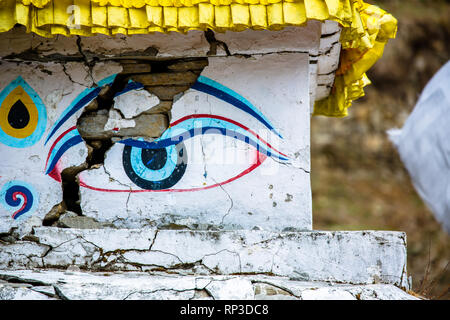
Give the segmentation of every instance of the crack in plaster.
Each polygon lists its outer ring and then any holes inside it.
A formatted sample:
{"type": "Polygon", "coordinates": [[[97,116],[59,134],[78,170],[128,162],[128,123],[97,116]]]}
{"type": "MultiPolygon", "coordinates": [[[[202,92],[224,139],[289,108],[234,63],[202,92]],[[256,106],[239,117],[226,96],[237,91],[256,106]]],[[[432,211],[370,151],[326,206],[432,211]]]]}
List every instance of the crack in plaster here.
{"type": "Polygon", "coordinates": [[[219,251],[218,252],[204,255],[200,260],[202,264],[203,265],[207,268],[210,269],[210,268],[204,265],[203,260],[207,257],[212,256],[214,256],[219,254],[222,252],[228,252],[235,255],[238,258],[239,262],[239,273],[242,273],[242,264],[240,255],[238,252],[227,249],[223,249],[219,251]]]}
{"type": "MultiPolygon", "coordinates": [[[[104,164],[101,166],[106,174],[108,175],[109,179],[115,182],[116,182],[124,187],[129,189],[130,190],[128,193],[127,199],[125,204],[126,210],[126,212],[129,212],[128,207],[130,199],[132,192],[132,186],[123,183],[117,179],[113,178],[111,174],[106,168],[104,164]]],[[[109,151],[106,151],[105,154],[105,159],[107,158],[106,153],[109,151]]],[[[111,148],[108,150],[111,150],[112,146],[111,148]]]]}
{"type": "Polygon", "coordinates": [[[127,300],[131,295],[138,294],[151,294],[159,292],[174,292],[179,293],[193,291],[193,296],[189,299],[193,299],[195,295],[196,288],[178,289],[164,288],[160,288],[162,289],[148,290],[142,290],[130,292],[126,297],[121,300],[127,300]]]}
{"type": "Polygon", "coordinates": [[[62,63],[61,66],[62,64],[63,71],[65,74],[69,79],[72,83],[75,83],[85,88],[88,88],[88,86],[86,86],[86,85],[79,82],[75,81],[67,70],[66,63],[62,63]]]}
{"type": "Polygon", "coordinates": [[[325,51],[321,51],[319,50],[318,54],[309,54],[310,58],[313,58],[315,62],[316,57],[318,61],[322,56],[326,56],[329,55],[336,45],[340,45],[339,39],[338,41],[332,43],[327,47],[325,51]]]}
{"type": "MultiPolygon", "coordinates": [[[[230,213],[234,205],[234,204],[233,200],[229,194],[222,185],[223,184],[219,184],[219,186],[225,193],[229,199],[230,201],[230,207],[229,207],[227,212],[222,218],[221,223],[223,226],[224,220],[230,213]]],[[[217,182],[212,178],[212,179],[217,185],[217,182]]]]}
{"type": "Polygon", "coordinates": [[[231,54],[228,48],[228,46],[225,42],[217,40],[215,37],[215,32],[210,29],[208,29],[208,30],[204,32],[204,36],[208,43],[209,43],[210,47],[209,51],[207,53],[208,56],[215,55],[217,55],[217,47],[221,47],[226,53],[227,56],[231,56],[231,54]]]}
{"type": "Polygon", "coordinates": [[[296,295],[293,291],[288,288],[287,287],[272,283],[272,282],[265,280],[261,280],[257,279],[259,280],[250,280],[252,284],[255,287],[256,284],[263,284],[270,285],[286,292],[295,297],[299,299],[302,299],[301,295],[296,295]]]}
{"type": "Polygon", "coordinates": [[[95,84],[95,81],[93,75],[93,69],[95,65],[95,61],[89,62],[88,58],[84,52],[82,46],[82,39],[78,34],[76,42],[77,46],[79,52],[83,58],[83,60],[89,71],[88,72],[93,84],[95,84]]]}
{"type": "Polygon", "coordinates": [[[321,39],[324,39],[332,37],[339,33],[341,33],[341,30],[340,29],[336,31],[331,33],[325,33],[321,35],[321,39]]]}

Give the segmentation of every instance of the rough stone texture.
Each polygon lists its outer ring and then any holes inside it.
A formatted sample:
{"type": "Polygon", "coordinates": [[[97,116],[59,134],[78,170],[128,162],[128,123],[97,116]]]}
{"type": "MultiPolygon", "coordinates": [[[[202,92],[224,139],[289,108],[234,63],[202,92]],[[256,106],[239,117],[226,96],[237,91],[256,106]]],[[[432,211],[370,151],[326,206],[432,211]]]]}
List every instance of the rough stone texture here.
{"type": "MultiPolygon", "coordinates": [[[[81,37],[81,49],[89,56],[95,54],[105,57],[120,56],[127,60],[132,59],[137,56],[141,58],[147,56],[151,58],[155,56],[162,57],[178,57],[182,56],[197,57],[204,57],[210,49],[210,45],[207,41],[203,32],[194,30],[184,34],[173,32],[169,34],[162,34],[158,32],[147,35],[135,35],[127,36],[118,34],[114,37],[100,35],[93,37],[81,37]]],[[[318,45],[318,37],[321,32],[321,23],[317,21],[309,21],[305,27],[287,27],[279,31],[260,30],[256,32],[249,30],[238,32],[227,31],[223,33],[215,33],[216,40],[226,42],[232,54],[270,53],[287,51],[308,52],[317,53],[318,45]]],[[[1,47],[0,56],[4,56],[20,53],[33,48],[38,54],[47,57],[57,54],[65,54],[74,57],[83,58],[77,45],[77,37],[64,37],[44,38],[31,33],[25,33],[25,27],[19,27],[0,35],[0,41],[6,45],[1,47]]],[[[217,50],[217,55],[226,55],[225,50],[217,50]]]]}
{"type": "Polygon", "coordinates": [[[161,136],[161,135],[167,128],[169,124],[167,116],[163,114],[142,114],[132,119],[136,124],[132,127],[124,128],[120,128],[116,131],[114,131],[114,136],[140,136],[156,138],[161,136]]]}
{"type": "Polygon", "coordinates": [[[208,59],[203,59],[205,60],[179,61],[173,63],[168,66],[168,70],[178,72],[182,72],[196,70],[201,70],[208,65],[208,59]]]}
{"type": "MultiPolygon", "coordinates": [[[[196,193],[132,193],[134,186],[123,173],[121,147],[116,144],[107,152],[104,165],[98,164],[79,176],[83,183],[94,183],[100,188],[120,188],[122,192],[111,194],[81,187],[82,210],[89,216],[62,215],[55,207],[62,199],[61,185],[42,172],[49,149],[57,135],[46,145],[41,141],[26,150],[12,150],[1,143],[0,152],[5,155],[0,172],[0,187],[13,179],[31,181],[39,193],[39,205],[35,213],[12,222],[10,210],[0,213],[0,299],[320,299],[413,299],[401,289],[410,287],[406,278],[406,239],[404,234],[391,232],[280,232],[311,229],[311,200],[309,180],[309,113],[314,101],[329,95],[338,61],[340,28],[336,23],[312,21],[303,28],[286,28],[280,32],[266,31],[216,34],[217,50],[202,74],[236,90],[264,113],[284,136],[285,141],[268,141],[293,158],[292,162],[282,166],[271,158],[241,181],[196,193]],[[51,210],[51,219],[60,219],[56,224],[65,228],[42,228],[42,219],[51,210]],[[92,229],[106,226],[127,228],[155,226],[182,230],[133,229],[92,229]],[[228,232],[183,230],[189,227],[203,229],[248,229],[228,232]],[[82,273],[79,269],[103,271],[99,273],[82,273]]],[[[138,73],[152,71],[148,62],[167,57],[204,57],[214,44],[207,42],[203,32],[197,31],[182,34],[77,38],[58,37],[46,39],[16,30],[0,34],[0,57],[8,57],[0,63],[0,90],[21,75],[45,103],[48,119],[44,137],[73,100],[82,92],[107,77],[117,73],[138,73]],[[129,64],[132,59],[140,60],[138,64],[129,64]]],[[[144,84],[149,92],[139,89],[114,99],[114,110],[99,112],[80,121],[80,130],[92,139],[109,139],[113,136],[144,136],[156,138],[168,127],[167,117],[157,114],[171,109],[171,100],[175,100],[171,116],[174,121],[192,113],[216,114],[236,119],[254,129],[259,125],[240,111],[229,112],[222,102],[189,89],[199,73],[186,70],[201,70],[207,62],[181,61],[167,66],[170,72],[133,76],[144,84]]],[[[196,140],[197,154],[190,154],[192,172],[198,176],[182,181],[182,188],[193,188],[225,180],[231,168],[205,164],[219,155],[209,148],[218,142],[208,137],[196,140]]],[[[89,152],[82,142],[60,159],[58,170],[83,165],[89,152]]],[[[84,109],[80,109],[60,129],[59,133],[74,125],[84,109]]],[[[225,144],[228,154],[233,147],[248,153],[248,147],[237,142],[225,144]]],[[[99,109],[99,103],[93,102],[87,107],[91,112],[99,109]]]]}
{"type": "Polygon", "coordinates": [[[50,267],[65,268],[74,265],[84,269],[97,270],[151,271],[164,270],[180,274],[245,274],[252,273],[284,276],[303,281],[328,281],[336,283],[362,284],[383,283],[392,284],[407,288],[406,269],[406,253],[405,234],[397,232],[301,232],[279,233],[260,231],[237,231],[219,232],[215,231],[106,229],[88,230],[43,227],[35,229],[34,235],[35,242],[25,241],[1,244],[0,257],[0,269],[46,268],[50,267]]]}
{"type": "MultiPolygon", "coordinates": [[[[27,52],[24,56],[47,59],[53,55],[66,55],[71,58],[82,60],[86,57],[90,59],[95,55],[105,57],[123,57],[124,61],[129,61],[133,58],[150,59],[156,56],[161,58],[186,56],[191,57],[205,56],[210,49],[210,45],[201,31],[190,31],[186,36],[174,32],[169,35],[156,33],[151,35],[117,36],[113,38],[101,35],[95,37],[81,38],[81,53],[74,38],[58,37],[49,39],[40,37],[36,35],[24,33],[22,28],[16,28],[0,35],[0,42],[5,43],[0,52],[0,56],[20,54],[33,48],[33,54],[27,52]]],[[[316,73],[318,66],[323,74],[331,72],[328,66],[337,65],[339,58],[339,43],[329,43],[327,39],[334,39],[339,28],[337,23],[330,21],[322,23],[315,21],[309,21],[305,27],[287,27],[280,31],[261,30],[256,32],[249,30],[238,32],[229,31],[215,34],[216,39],[225,43],[231,54],[255,54],[281,52],[309,52],[315,62],[311,66],[311,76],[316,73]],[[324,38],[319,40],[320,33],[324,38]]],[[[326,96],[329,92],[333,82],[317,87],[317,95],[320,99],[326,96]]],[[[315,101],[316,90],[314,81],[310,81],[311,87],[311,104],[315,101]]],[[[216,55],[227,55],[226,50],[221,50],[219,45],[216,55]]],[[[174,71],[185,71],[174,66],[174,71]]],[[[132,72],[136,68],[130,70],[125,72],[132,72]]]]}
{"type": "Polygon", "coordinates": [[[127,74],[133,74],[146,73],[151,72],[151,66],[150,64],[136,63],[124,63],[122,62],[121,64],[123,68],[122,73],[127,74]]]}
{"type": "Polygon", "coordinates": [[[119,113],[112,113],[106,114],[103,109],[98,112],[82,117],[78,123],[78,129],[81,135],[86,139],[97,139],[101,140],[108,139],[112,137],[137,136],[143,136],[153,138],[159,137],[163,131],[167,130],[168,124],[167,116],[160,114],[141,114],[129,120],[121,117],[119,113]]]}
{"type": "Polygon", "coordinates": [[[66,212],[59,218],[58,223],[57,222],[58,227],[68,228],[83,229],[98,229],[103,227],[103,226],[92,218],[83,216],[80,216],[75,213],[71,212],[66,212]]]}
{"type": "Polygon", "coordinates": [[[142,56],[142,51],[147,51],[149,57],[154,56],[156,52],[158,57],[205,56],[209,49],[209,45],[205,38],[202,31],[192,30],[185,34],[173,32],[169,35],[157,32],[149,35],[132,35],[130,36],[118,35],[111,37],[101,35],[94,37],[83,38],[82,43],[84,50],[108,56],[117,55],[121,55],[130,60],[134,56],[142,56]]]}
{"type": "Polygon", "coordinates": [[[310,61],[310,80],[311,110],[313,113],[314,102],[327,97],[330,93],[334,82],[335,72],[338,69],[341,45],[339,41],[341,33],[341,28],[338,23],[331,21],[325,21],[322,25],[321,37],[319,42],[318,53],[316,54],[311,54],[310,61]]]}
{"type": "Polygon", "coordinates": [[[132,119],[127,119],[122,117],[122,115],[118,110],[114,109],[110,109],[109,112],[108,116],[108,120],[105,125],[103,129],[103,130],[107,132],[110,131],[113,135],[118,132],[122,129],[128,128],[132,128],[136,126],[136,122],[132,119]]]}
{"type": "Polygon", "coordinates": [[[194,83],[198,76],[190,71],[185,72],[161,73],[142,74],[133,76],[132,79],[137,82],[141,83],[145,86],[154,86],[177,85],[186,85],[186,84],[190,85],[194,83]]]}
{"type": "MultiPolygon", "coordinates": [[[[157,32],[147,35],[135,35],[127,36],[118,34],[114,37],[100,35],[93,37],[81,37],[81,47],[85,54],[89,57],[94,54],[99,55],[105,58],[112,56],[122,56],[126,59],[131,59],[136,56],[145,57],[154,57],[156,54],[161,57],[169,57],[185,55],[188,56],[205,56],[209,49],[209,45],[205,38],[202,31],[190,31],[186,34],[173,32],[169,35],[157,32]]],[[[8,32],[0,34],[0,41],[6,45],[0,47],[0,56],[7,56],[13,54],[18,54],[31,49],[44,57],[53,57],[60,54],[67,55],[73,58],[83,59],[83,55],[80,52],[77,43],[77,37],[67,37],[59,36],[51,38],[41,37],[32,33],[25,33],[25,27],[18,27],[8,32]]]]}
{"type": "MultiPolygon", "coordinates": [[[[309,52],[316,55],[318,51],[318,42],[321,32],[321,27],[322,23],[317,21],[308,21],[305,27],[301,28],[293,27],[287,27],[279,31],[261,30],[257,32],[250,30],[239,32],[226,31],[225,33],[217,33],[215,36],[217,40],[222,41],[226,43],[231,54],[253,54],[281,52],[309,52]]],[[[217,50],[217,55],[226,55],[225,50],[217,50]]]]}
{"type": "Polygon", "coordinates": [[[162,113],[170,114],[170,111],[172,107],[172,101],[159,101],[161,102],[157,105],[144,112],[146,114],[155,114],[159,113],[164,114],[162,113]]]}
{"type": "Polygon", "coordinates": [[[39,54],[50,55],[57,53],[62,55],[75,56],[80,55],[76,42],[76,38],[61,37],[49,38],[44,38],[32,33],[26,33],[26,28],[22,26],[21,27],[17,27],[7,32],[0,34],[0,41],[2,44],[0,47],[0,57],[3,57],[14,54],[19,54],[24,52],[33,50],[39,54]]]}
{"type": "Polygon", "coordinates": [[[57,300],[56,297],[52,297],[47,294],[39,292],[43,288],[39,287],[35,287],[30,285],[18,285],[6,283],[2,281],[0,283],[0,300],[57,300]]]}
{"type": "Polygon", "coordinates": [[[256,276],[189,276],[151,275],[139,272],[111,273],[100,273],[47,270],[37,271],[26,270],[22,271],[16,271],[0,270],[0,278],[6,279],[12,275],[15,281],[22,281],[19,287],[15,284],[4,281],[0,284],[0,300],[47,299],[92,300],[231,300],[343,300],[417,300],[419,299],[392,285],[381,284],[371,285],[341,285],[319,282],[306,282],[291,280],[282,277],[256,276]]]}
{"type": "Polygon", "coordinates": [[[107,61],[103,62],[99,62],[95,63],[92,69],[91,73],[92,79],[96,84],[110,76],[122,72],[123,68],[119,63],[111,61],[107,61]]]}
{"type": "Polygon", "coordinates": [[[81,135],[86,139],[98,139],[102,140],[105,139],[109,139],[113,135],[112,131],[105,131],[104,128],[108,120],[108,112],[105,110],[101,110],[99,111],[83,117],[78,120],[77,128],[81,135]]]}

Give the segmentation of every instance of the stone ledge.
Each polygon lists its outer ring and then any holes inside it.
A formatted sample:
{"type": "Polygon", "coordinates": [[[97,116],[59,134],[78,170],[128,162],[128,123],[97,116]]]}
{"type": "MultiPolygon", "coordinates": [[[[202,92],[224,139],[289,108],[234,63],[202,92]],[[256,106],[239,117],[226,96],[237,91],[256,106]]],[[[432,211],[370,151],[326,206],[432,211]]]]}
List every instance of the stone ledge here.
{"type": "Polygon", "coordinates": [[[406,270],[406,235],[401,232],[369,231],[336,232],[324,231],[286,232],[281,233],[255,230],[221,231],[166,230],[148,229],[67,229],[52,227],[39,227],[34,229],[34,235],[27,241],[18,241],[11,243],[0,243],[0,269],[17,270],[21,269],[48,268],[65,269],[73,265],[85,270],[96,271],[127,271],[162,272],[184,275],[230,275],[259,274],[283,276],[302,281],[330,281],[336,283],[359,284],[385,283],[409,289],[406,270]]]}
{"type": "Polygon", "coordinates": [[[0,270],[0,300],[52,300],[57,299],[80,300],[413,300],[417,298],[392,285],[382,284],[360,285],[336,284],[320,282],[306,282],[290,280],[284,277],[264,276],[191,276],[157,275],[150,275],[146,273],[136,272],[97,273],[87,272],[47,270],[34,271],[30,270],[14,271],[0,270]]]}

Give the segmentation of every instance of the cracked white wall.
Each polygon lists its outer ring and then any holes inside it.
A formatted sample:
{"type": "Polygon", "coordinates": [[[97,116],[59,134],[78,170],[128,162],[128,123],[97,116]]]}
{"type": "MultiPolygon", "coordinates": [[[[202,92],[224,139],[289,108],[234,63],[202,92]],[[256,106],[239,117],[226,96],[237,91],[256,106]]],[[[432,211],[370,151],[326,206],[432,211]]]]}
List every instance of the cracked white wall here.
{"type": "MultiPolygon", "coordinates": [[[[89,73],[84,64],[71,62],[64,65],[53,63],[20,63],[2,62],[0,66],[0,72],[2,76],[0,80],[0,90],[2,94],[2,108],[8,110],[11,104],[21,99],[27,104],[30,114],[27,126],[31,127],[30,131],[37,130],[41,124],[45,129],[35,143],[25,141],[29,136],[29,132],[21,136],[19,129],[16,134],[12,130],[6,131],[4,126],[8,126],[6,119],[8,113],[3,112],[2,129],[3,134],[0,146],[1,163],[0,170],[0,185],[2,196],[2,202],[0,218],[0,233],[7,232],[12,228],[23,227],[29,224],[40,225],[45,215],[55,205],[62,201],[62,190],[59,182],[45,175],[45,166],[51,143],[45,144],[45,140],[52,126],[57,120],[60,115],[75,98],[78,94],[91,85],[89,73]],[[45,118],[42,123],[34,124],[34,103],[40,99],[45,106],[45,110],[38,116],[45,118]],[[12,183],[9,187],[12,191],[15,185],[26,184],[31,194],[7,195],[7,183],[12,183]],[[28,93],[14,94],[14,91],[9,92],[14,86],[10,86],[20,77],[24,80],[20,82],[20,86],[29,86],[28,93]],[[11,218],[13,214],[21,210],[25,201],[34,205],[29,211],[15,219],[11,218]],[[6,202],[15,198],[19,200],[10,205],[6,202]],[[27,94],[35,94],[32,101],[27,94]],[[18,144],[23,141],[23,145],[18,144]]],[[[61,159],[58,165],[62,168],[80,165],[85,161],[88,151],[83,143],[73,148],[71,156],[61,159]]],[[[75,125],[76,117],[65,124],[64,130],[75,125]]]]}

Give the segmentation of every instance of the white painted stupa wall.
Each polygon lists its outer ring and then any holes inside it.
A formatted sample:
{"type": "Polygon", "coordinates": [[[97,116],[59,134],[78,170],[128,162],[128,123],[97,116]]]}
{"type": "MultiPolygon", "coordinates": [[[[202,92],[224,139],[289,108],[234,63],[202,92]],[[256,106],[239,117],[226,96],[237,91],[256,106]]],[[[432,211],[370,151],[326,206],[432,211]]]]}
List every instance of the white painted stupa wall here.
{"type": "MultiPolygon", "coordinates": [[[[192,88],[178,96],[169,116],[172,122],[194,115],[213,115],[218,127],[236,129],[241,139],[225,133],[197,135],[184,142],[187,159],[185,173],[164,190],[146,190],[132,181],[124,168],[123,151],[126,146],[117,139],[107,154],[103,165],[85,169],[79,175],[82,214],[104,223],[127,228],[163,226],[173,224],[197,228],[285,230],[310,230],[312,226],[309,149],[310,111],[322,52],[328,55],[333,43],[323,44],[321,33],[339,29],[329,23],[310,22],[304,28],[287,28],[280,32],[264,31],[229,32],[217,35],[217,40],[228,44],[229,57],[219,45],[215,55],[208,58],[208,65],[200,76],[218,89],[234,97],[240,106],[212,93],[192,88]],[[242,139],[246,135],[266,151],[261,153],[242,139]]],[[[32,118],[25,131],[34,129],[33,120],[38,121],[39,138],[30,142],[25,138],[21,146],[13,145],[16,138],[5,133],[0,138],[0,152],[3,158],[0,173],[1,204],[0,209],[0,232],[7,232],[12,228],[40,224],[47,213],[63,199],[58,174],[66,168],[83,165],[89,152],[83,141],[68,141],[79,136],[75,126],[84,109],[97,95],[96,88],[110,85],[122,67],[109,59],[122,55],[128,59],[157,50],[156,58],[204,57],[211,48],[201,32],[191,32],[186,36],[175,34],[108,38],[102,36],[78,39],[61,37],[47,39],[15,30],[0,35],[1,77],[0,82],[2,118],[0,125],[8,127],[9,106],[21,97],[14,92],[9,94],[17,83],[27,87],[27,94],[33,96],[27,110],[31,112],[38,106],[39,121],[32,118]],[[99,59],[88,67],[86,63],[69,61],[81,55],[85,59],[97,55],[99,59]],[[24,195],[13,188],[15,184],[30,191],[24,195]],[[53,159],[58,160],[54,167],[49,166],[53,159]]],[[[109,111],[108,122],[102,130],[118,130],[138,125],[133,117],[157,104],[158,98],[139,87],[115,99],[116,107],[130,119],[121,119],[120,113],[109,111]],[[132,103],[149,104],[139,108],[132,103]]],[[[170,172],[153,172],[141,173],[146,178],[169,176],[170,172]]],[[[191,124],[198,127],[206,123],[204,119],[191,124]]],[[[140,139],[135,133],[130,139],[140,139]]]]}

